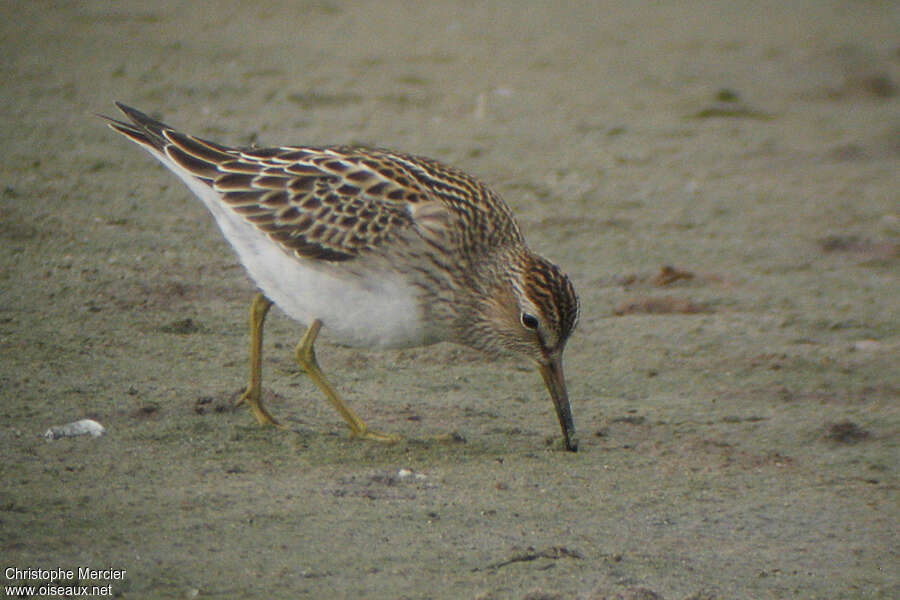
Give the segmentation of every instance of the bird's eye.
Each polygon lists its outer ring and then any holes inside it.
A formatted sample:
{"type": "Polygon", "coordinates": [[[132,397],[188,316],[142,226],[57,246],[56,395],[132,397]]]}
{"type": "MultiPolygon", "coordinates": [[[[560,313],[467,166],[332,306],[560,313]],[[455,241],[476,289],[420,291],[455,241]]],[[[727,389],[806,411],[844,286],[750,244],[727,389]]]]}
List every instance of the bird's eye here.
{"type": "Polygon", "coordinates": [[[534,316],[530,314],[526,313],[522,313],[521,318],[521,322],[524,327],[531,330],[536,330],[539,324],[538,319],[534,316]]]}

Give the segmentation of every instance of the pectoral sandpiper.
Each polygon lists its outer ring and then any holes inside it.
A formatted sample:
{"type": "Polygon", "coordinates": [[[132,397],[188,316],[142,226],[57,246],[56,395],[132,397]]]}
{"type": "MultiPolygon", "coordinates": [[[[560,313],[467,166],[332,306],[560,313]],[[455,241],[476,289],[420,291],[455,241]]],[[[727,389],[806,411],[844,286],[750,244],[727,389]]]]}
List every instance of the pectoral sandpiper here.
{"type": "Polygon", "coordinates": [[[372,431],[343,400],[318,366],[313,346],[321,328],[337,343],[373,349],[415,347],[447,340],[493,354],[510,351],[526,355],[537,364],[558,416],[567,450],[578,448],[563,371],[562,351],[577,321],[578,301],[570,280],[557,266],[528,248],[508,206],[496,193],[464,173],[433,160],[375,148],[293,146],[232,148],[182,133],[130,107],[116,103],[132,123],[107,118],[112,128],[137,143],[183,180],[205,204],[261,292],[254,298],[251,309],[251,368],[249,384],[242,397],[260,424],[278,424],[261,403],[261,362],[263,323],[272,303],[308,328],[295,350],[296,359],[345,420],[353,436],[391,442],[399,436],[372,431]]]}

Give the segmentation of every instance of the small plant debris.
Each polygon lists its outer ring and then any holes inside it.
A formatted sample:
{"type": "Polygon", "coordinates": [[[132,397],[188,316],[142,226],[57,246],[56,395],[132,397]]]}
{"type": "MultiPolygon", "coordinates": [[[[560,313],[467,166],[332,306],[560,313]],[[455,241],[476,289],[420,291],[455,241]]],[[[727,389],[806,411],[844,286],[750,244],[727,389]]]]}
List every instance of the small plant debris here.
{"type": "Polygon", "coordinates": [[[141,405],[135,409],[131,413],[132,418],[144,418],[149,417],[155,415],[159,412],[160,406],[155,403],[146,403],[141,405]]]}
{"type": "Polygon", "coordinates": [[[734,90],[723,88],[716,93],[713,103],[694,114],[690,117],[697,119],[719,118],[723,117],[757,119],[760,120],[769,120],[773,118],[773,115],[750,107],[741,101],[739,94],[734,90]]]}
{"type": "Polygon", "coordinates": [[[664,297],[644,297],[626,301],[618,305],[613,311],[615,315],[620,316],[632,314],[685,314],[708,313],[713,312],[712,308],[706,304],[696,303],[687,298],[676,298],[668,296],[664,297]]]}
{"type": "Polygon", "coordinates": [[[485,567],[473,569],[473,572],[488,570],[496,570],[518,562],[528,562],[543,558],[555,560],[563,558],[569,558],[582,559],[583,555],[579,552],[562,546],[553,546],[540,550],[536,550],[530,546],[526,552],[514,555],[510,558],[505,560],[489,564],[485,567]]]}
{"type": "Polygon", "coordinates": [[[827,424],[826,428],[827,432],[825,437],[830,440],[838,443],[849,444],[854,444],[869,438],[871,435],[870,431],[864,429],[857,424],[849,420],[838,423],[827,424]]]}
{"type": "Polygon", "coordinates": [[[611,422],[616,423],[623,423],[631,425],[641,425],[646,422],[646,418],[641,415],[625,415],[627,416],[616,417],[611,420],[611,422]]]}
{"type": "Polygon", "coordinates": [[[845,253],[857,256],[863,260],[880,261],[892,260],[900,257],[900,244],[888,241],[877,241],[861,238],[855,235],[829,235],[818,240],[819,247],[826,253],[845,253]]]}
{"type": "Polygon", "coordinates": [[[666,286],[681,280],[691,280],[695,278],[695,273],[686,270],[682,270],[669,265],[664,265],[656,275],[652,279],[652,283],[657,286],[666,286]]]}
{"type": "Polygon", "coordinates": [[[190,318],[177,320],[165,325],[159,327],[159,332],[183,335],[188,335],[202,332],[205,330],[202,325],[190,318]]]}

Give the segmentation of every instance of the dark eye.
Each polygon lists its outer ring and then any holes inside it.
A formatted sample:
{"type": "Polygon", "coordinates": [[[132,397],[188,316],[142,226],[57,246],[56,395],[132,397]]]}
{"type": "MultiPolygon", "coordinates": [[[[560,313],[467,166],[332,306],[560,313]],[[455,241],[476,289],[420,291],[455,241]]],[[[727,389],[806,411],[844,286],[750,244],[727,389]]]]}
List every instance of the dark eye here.
{"type": "Polygon", "coordinates": [[[534,316],[530,314],[526,313],[522,313],[521,318],[522,325],[526,328],[532,330],[536,330],[539,324],[538,319],[534,316]]]}

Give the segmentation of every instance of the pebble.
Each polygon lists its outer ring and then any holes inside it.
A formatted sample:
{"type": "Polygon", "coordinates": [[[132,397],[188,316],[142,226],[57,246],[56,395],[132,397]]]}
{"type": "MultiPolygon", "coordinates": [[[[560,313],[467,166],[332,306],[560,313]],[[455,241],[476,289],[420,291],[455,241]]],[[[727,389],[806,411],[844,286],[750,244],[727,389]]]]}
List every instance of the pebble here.
{"type": "Polygon", "coordinates": [[[426,475],[420,473],[416,473],[410,469],[402,468],[398,470],[397,475],[400,480],[405,480],[412,477],[418,480],[423,480],[427,478],[426,475]]]}
{"type": "Polygon", "coordinates": [[[58,439],[64,437],[74,437],[84,435],[90,435],[93,437],[99,437],[105,433],[105,428],[99,423],[91,419],[84,419],[73,422],[64,425],[51,427],[44,433],[44,437],[49,440],[58,439]]]}
{"type": "Polygon", "coordinates": [[[862,340],[858,340],[853,342],[851,346],[851,350],[857,351],[870,352],[876,351],[881,349],[882,344],[876,340],[868,339],[864,339],[862,340]]]}

